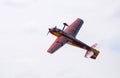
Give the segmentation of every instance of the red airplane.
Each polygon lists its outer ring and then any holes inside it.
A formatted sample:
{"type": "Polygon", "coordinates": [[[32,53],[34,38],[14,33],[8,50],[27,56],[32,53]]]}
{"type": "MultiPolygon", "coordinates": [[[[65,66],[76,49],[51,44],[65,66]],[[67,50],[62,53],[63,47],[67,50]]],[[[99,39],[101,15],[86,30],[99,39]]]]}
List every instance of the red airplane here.
{"type": "Polygon", "coordinates": [[[62,30],[57,28],[58,27],[50,28],[49,27],[49,31],[48,34],[50,32],[52,34],[56,36],[57,36],[57,38],[51,46],[47,51],[48,52],[52,54],[53,53],[61,47],[66,43],[67,43],[74,46],[82,48],[88,51],[86,52],[85,57],[88,58],[88,57],[94,59],[96,59],[97,55],[98,57],[99,51],[95,49],[95,48],[97,44],[95,44],[91,47],[77,39],[76,40],[76,36],[81,27],[83,23],[83,20],[79,18],[78,18],[70,25],[69,25],[65,23],[64,24],[63,22],[64,26],[62,30]],[[67,26],[66,30],[65,27],[65,26],[67,26]]]}

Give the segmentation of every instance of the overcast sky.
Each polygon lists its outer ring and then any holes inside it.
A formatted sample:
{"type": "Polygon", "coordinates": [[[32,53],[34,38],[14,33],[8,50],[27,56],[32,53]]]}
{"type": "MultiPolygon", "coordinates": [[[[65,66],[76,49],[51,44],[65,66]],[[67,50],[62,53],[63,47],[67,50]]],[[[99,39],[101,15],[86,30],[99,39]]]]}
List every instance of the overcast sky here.
{"type": "Polygon", "coordinates": [[[0,78],[120,78],[120,42],[120,1],[118,0],[0,0],[0,78]],[[70,25],[76,18],[80,18],[84,20],[84,23],[82,27],[77,36],[77,39],[79,39],[87,44],[91,46],[95,43],[98,43],[97,49],[101,52],[100,53],[96,60],[88,59],[84,58],[85,52],[87,51],[66,44],[64,47],[60,48],[57,52],[52,55],[48,53],[47,54],[47,50],[56,38],[54,36],[50,34],[47,37],[48,28],[53,27],[57,25],[58,29],[63,27],[62,23],[65,22],[69,24],[70,25]]]}

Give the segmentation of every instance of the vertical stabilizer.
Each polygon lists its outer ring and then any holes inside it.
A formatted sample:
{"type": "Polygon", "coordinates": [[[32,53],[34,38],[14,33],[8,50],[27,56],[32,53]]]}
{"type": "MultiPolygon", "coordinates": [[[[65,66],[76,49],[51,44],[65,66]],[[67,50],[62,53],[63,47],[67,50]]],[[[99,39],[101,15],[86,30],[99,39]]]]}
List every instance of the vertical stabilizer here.
{"type": "Polygon", "coordinates": [[[95,49],[93,49],[97,46],[96,42],[94,45],[92,45],[90,50],[87,50],[87,51],[85,55],[86,58],[89,58],[87,57],[94,59],[96,59],[97,55],[98,57],[99,51],[95,49]]]}

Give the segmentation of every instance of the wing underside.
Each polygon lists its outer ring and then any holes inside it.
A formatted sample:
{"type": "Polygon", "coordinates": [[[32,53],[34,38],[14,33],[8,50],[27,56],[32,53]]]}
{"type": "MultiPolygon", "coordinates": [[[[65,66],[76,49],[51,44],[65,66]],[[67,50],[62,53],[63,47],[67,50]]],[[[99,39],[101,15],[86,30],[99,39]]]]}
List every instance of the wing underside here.
{"type": "Polygon", "coordinates": [[[66,43],[69,41],[63,36],[61,36],[57,38],[47,51],[50,53],[53,53],[61,47],[66,43]]]}
{"type": "Polygon", "coordinates": [[[83,23],[83,20],[79,18],[75,20],[65,31],[66,33],[70,34],[75,37],[79,31],[83,23]]]}

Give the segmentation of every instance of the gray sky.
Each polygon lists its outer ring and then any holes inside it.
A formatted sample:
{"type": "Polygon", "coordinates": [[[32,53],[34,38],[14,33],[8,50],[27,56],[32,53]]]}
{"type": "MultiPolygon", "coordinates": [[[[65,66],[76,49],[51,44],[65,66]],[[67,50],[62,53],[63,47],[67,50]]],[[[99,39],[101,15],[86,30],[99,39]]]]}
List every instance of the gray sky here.
{"type": "Polygon", "coordinates": [[[120,60],[119,62],[120,56],[120,30],[119,32],[120,26],[120,1],[118,0],[62,0],[0,0],[0,78],[89,78],[119,78],[120,76],[120,60]],[[68,45],[67,44],[52,55],[51,55],[46,52],[47,50],[56,38],[52,35],[47,36],[48,28],[53,27],[57,24],[58,28],[62,28],[63,27],[62,23],[65,22],[69,24],[71,24],[76,18],[80,18],[84,20],[84,23],[80,31],[77,36],[77,38],[86,43],[89,45],[91,45],[97,42],[99,44],[98,45],[97,49],[100,50],[100,54],[96,60],[88,59],[84,58],[85,50],[68,45]]]}

